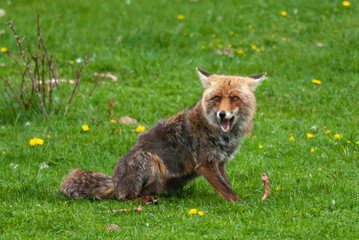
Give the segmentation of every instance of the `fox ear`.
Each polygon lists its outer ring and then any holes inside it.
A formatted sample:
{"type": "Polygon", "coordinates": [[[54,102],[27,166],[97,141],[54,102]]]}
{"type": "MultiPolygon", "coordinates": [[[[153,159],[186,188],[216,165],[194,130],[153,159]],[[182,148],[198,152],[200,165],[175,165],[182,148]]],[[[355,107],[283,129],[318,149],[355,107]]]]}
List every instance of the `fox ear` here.
{"type": "Polygon", "coordinates": [[[255,91],[260,82],[266,78],[264,77],[268,74],[266,73],[260,73],[262,74],[251,76],[248,77],[252,79],[251,80],[249,84],[250,89],[254,91],[255,91]]]}
{"type": "Polygon", "coordinates": [[[209,83],[208,77],[212,75],[211,74],[196,67],[197,72],[202,83],[204,88],[206,88],[210,86],[210,81],[209,83]]]}

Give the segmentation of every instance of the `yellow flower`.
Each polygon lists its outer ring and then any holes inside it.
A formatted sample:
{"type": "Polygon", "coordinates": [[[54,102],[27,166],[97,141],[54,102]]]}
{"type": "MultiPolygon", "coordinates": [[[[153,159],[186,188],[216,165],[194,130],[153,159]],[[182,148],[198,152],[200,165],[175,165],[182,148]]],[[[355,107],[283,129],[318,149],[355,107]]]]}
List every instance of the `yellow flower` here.
{"type": "Polygon", "coordinates": [[[189,35],[188,32],[183,32],[184,37],[185,36],[188,36],[189,35]]]}
{"type": "Polygon", "coordinates": [[[251,47],[254,51],[257,47],[255,46],[257,45],[252,44],[251,47]]]}
{"type": "Polygon", "coordinates": [[[244,51],[240,49],[238,49],[237,52],[237,54],[244,54],[244,51]]]}
{"type": "Polygon", "coordinates": [[[289,139],[289,142],[292,142],[294,139],[293,135],[291,135],[289,139]]]}
{"type": "Polygon", "coordinates": [[[234,31],[230,31],[229,33],[230,35],[234,35],[234,31]]]}
{"type": "Polygon", "coordinates": [[[275,191],[278,191],[280,188],[278,185],[275,189],[275,191]]]}
{"type": "Polygon", "coordinates": [[[285,11],[281,11],[281,14],[284,18],[287,14],[287,12],[285,11]]]}
{"type": "Polygon", "coordinates": [[[343,1],[342,4],[344,7],[347,7],[351,5],[352,4],[348,1],[343,1]]]}
{"type": "Polygon", "coordinates": [[[140,126],[140,124],[136,129],[135,131],[139,133],[140,132],[141,132],[145,131],[145,127],[144,126],[140,126]]]}
{"type": "Polygon", "coordinates": [[[44,144],[44,140],[42,139],[36,138],[34,138],[30,140],[29,143],[31,146],[39,145],[43,145],[44,144]]]}
{"type": "Polygon", "coordinates": [[[8,51],[8,48],[6,47],[1,47],[1,52],[4,53],[8,51]]]}
{"type": "Polygon", "coordinates": [[[341,137],[341,135],[339,134],[335,134],[334,137],[336,139],[340,139],[341,137]]]}
{"type": "Polygon", "coordinates": [[[317,85],[321,84],[321,81],[316,79],[313,79],[312,82],[313,83],[317,85]]]}
{"type": "Polygon", "coordinates": [[[216,38],[216,34],[212,34],[212,37],[215,38],[216,38]]]}
{"type": "Polygon", "coordinates": [[[111,122],[112,123],[116,123],[116,120],[112,119],[111,122]]]}
{"type": "Polygon", "coordinates": [[[307,138],[309,138],[310,139],[314,137],[314,135],[310,133],[307,133],[307,138]]]}
{"type": "Polygon", "coordinates": [[[356,142],[357,146],[359,143],[357,140],[356,142]]]}
{"type": "Polygon", "coordinates": [[[252,138],[255,139],[257,138],[255,134],[252,138]]]}
{"type": "Polygon", "coordinates": [[[187,212],[191,215],[196,214],[197,214],[197,209],[189,209],[191,210],[187,212]]]}
{"type": "Polygon", "coordinates": [[[240,36],[237,32],[234,36],[237,38],[240,36]]]}
{"type": "Polygon", "coordinates": [[[198,215],[203,216],[204,214],[204,212],[202,211],[198,211],[198,215]]]}
{"type": "Polygon", "coordinates": [[[352,152],[355,154],[358,152],[354,151],[352,152]]]}
{"type": "Polygon", "coordinates": [[[314,152],[316,150],[313,148],[311,148],[311,152],[314,152]]]}
{"type": "Polygon", "coordinates": [[[87,125],[83,125],[82,128],[82,130],[86,132],[89,131],[89,126],[87,125]]]}
{"type": "Polygon", "coordinates": [[[231,48],[232,46],[231,42],[230,44],[229,42],[228,47],[231,48]]]}
{"type": "Polygon", "coordinates": [[[332,131],[329,130],[325,131],[325,134],[330,134],[331,132],[332,131]]]}
{"type": "Polygon", "coordinates": [[[275,38],[275,34],[272,34],[271,37],[273,40],[275,38]]]}
{"type": "Polygon", "coordinates": [[[260,148],[258,149],[263,149],[263,146],[261,145],[257,146],[260,148]]]}
{"type": "Polygon", "coordinates": [[[348,140],[347,143],[351,143],[352,142],[348,140]]]}
{"type": "Polygon", "coordinates": [[[179,20],[183,20],[184,19],[184,15],[180,14],[178,15],[177,16],[178,21],[179,20]]]}
{"type": "Polygon", "coordinates": [[[248,28],[253,29],[253,27],[250,23],[248,26],[248,28]]]}
{"type": "Polygon", "coordinates": [[[121,134],[121,130],[119,128],[116,132],[116,133],[121,134]]]}
{"type": "Polygon", "coordinates": [[[73,65],[75,63],[73,62],[75,61],[71,60],[68,62],[73,65]]]}
{"type": "Polygon", "coordinates": [[[7,153],[4,151],[3,154],[4,155],[7,153]]]}
{"type": "Polygon", "coordinates": [[[206,49],[205,45],[201,45],[201,49],[205,50],[206,49]]]}

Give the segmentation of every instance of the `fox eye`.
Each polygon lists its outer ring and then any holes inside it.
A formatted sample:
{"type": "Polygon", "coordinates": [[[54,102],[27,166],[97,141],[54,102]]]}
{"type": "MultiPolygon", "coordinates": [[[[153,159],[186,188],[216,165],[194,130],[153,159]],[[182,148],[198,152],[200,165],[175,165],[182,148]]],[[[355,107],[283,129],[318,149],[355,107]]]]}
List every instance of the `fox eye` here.
{"type": "Polygon", "coordinates": [[[218,96],[216,96],[212,99],[216,102],[220,102],[220,99],[222,99],[218,96]]]}
{"type": "Polygon", "coordinates": [[[236,102],[239,101],[239,98],[235,96],[236,97],[232,97],[232,102],[236,102]]]}

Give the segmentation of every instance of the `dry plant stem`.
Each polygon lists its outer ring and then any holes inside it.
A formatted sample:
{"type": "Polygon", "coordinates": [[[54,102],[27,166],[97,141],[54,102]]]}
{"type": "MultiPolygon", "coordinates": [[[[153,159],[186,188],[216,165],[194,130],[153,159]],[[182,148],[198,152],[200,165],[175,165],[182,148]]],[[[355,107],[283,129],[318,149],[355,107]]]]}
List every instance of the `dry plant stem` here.
{"type": "Polygon", "coordinates": [[[269,181],[267,176],[266,173],[263,173],[262,175],[262,179],[264,183],[265,187],[265,191],[263,196],[262,199],[263,200],[267,199],[269,195],[270,192],[269,187],[269,181]]]}
{"type": "MultiPolygon", "coordinates": [[[[116,213],[117,212],[124,212],[124,213],[128,211],[136,211],[141,212],[142,210],[141,206],[136,207],[138,208],[130,209],[124,209],[116,210],[112,210],[112,212],[116,213]]],[[[111,212],[110,210],[107,212],[111,212]]]]}
{"type": "Polygon", "coordinates": [[[14,34],[18,44],[19,49],[26,67],[26,69],[31,79],[33,87],[34,87],[38,98],[39,102],[44,114],[46,120],[47,118],[48,120],[48,116],[39,91],[38,87],[36,83],[36,80],[33,75],[29,67],[29,64],[25,57],[25,54],[23,50],[21,45],[21,41],[20,41],[13,25],[11,21],[9,21],[8,24],[13,31],[14,34]]]}
{"type": "Polygon", "coordinates": [[[99,83],[107,76],[108,73],[109,75],[109,71],[105,74],[99,74],[95,72],[94,75],[96,77],[100,77],[98,76],[102,77],[98,80],[96,82],[92,90],[89,94],[88,96],[90,97],[99,83]]]}

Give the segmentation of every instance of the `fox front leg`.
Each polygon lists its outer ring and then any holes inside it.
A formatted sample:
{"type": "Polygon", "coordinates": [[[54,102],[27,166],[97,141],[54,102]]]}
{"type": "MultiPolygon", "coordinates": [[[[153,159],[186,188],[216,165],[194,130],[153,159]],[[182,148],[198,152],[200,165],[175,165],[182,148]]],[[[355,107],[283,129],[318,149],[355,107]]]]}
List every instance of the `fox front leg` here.
{"type": "Polygon", "coordinates": [[[228,180],[223,178],[218,165],[218,163],[214,161],[211,161],[204,164],[201,164],[196,167],[196,171],[200,174],[204,176],[204,177],[212,186],[218,193],[228,201],[232,202],[241,201],[237,195],[233,190],[228,181],[228,180]]]}

